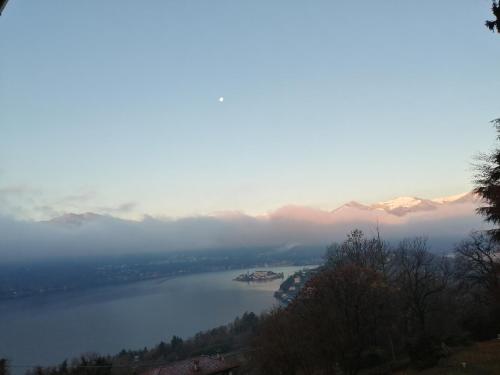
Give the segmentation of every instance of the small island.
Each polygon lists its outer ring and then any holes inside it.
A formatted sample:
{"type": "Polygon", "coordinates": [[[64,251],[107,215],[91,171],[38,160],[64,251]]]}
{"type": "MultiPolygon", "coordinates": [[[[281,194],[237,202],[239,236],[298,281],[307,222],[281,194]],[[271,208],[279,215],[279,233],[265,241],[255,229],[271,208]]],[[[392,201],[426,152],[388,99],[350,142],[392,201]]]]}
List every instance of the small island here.
{"type": "Polygon", "coordinates": [[[234,281],[249,282],[263,282],[270,281],[278,279],[283,279],[284,277],[283,273],[282,272],[278,273],[276,273],[272,271],[256,271],[252,273],[249,273],[241,274],[234,279],[234,281]]]}

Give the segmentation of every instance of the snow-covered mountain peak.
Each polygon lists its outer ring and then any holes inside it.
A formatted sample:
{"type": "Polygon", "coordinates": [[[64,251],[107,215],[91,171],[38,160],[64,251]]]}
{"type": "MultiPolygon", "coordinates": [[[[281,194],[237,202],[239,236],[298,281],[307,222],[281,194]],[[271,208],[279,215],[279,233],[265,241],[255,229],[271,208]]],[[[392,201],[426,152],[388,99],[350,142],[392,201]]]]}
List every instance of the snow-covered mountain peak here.
{"type": "Polygon", "coordinates": [[[416,197],[411,197],[403,196],[405,197],[400,197],[387,201],[377,203],[372,205],[371,208],[377,210],[382,210],[387,212],[398,216],[402,216],[406,214],[411,212],[422,211],[427,211],[436,209],[439,204],[430,200],[420,198],[416,197]]]}
{"type": "Polygon", "coordinates": [[[467,193],[458,194],[450,196],[433,199],[432,201],[438,203],[442,204],[458,202],[463,202],[467,200],[472,200],[470,201],[477,199],[476,195],[472,192],[465,192],[467,193]]]}
{"type": "Polygon", "coordinates": [[[377,206],[377,208],[385,208],[389,210],[392,210],[398,208],[410,208],[418,205],[422,203],[423,201],[422,199],[414,197],[400,197],[387,201],[377,203],[372,206],[377,206]]]}

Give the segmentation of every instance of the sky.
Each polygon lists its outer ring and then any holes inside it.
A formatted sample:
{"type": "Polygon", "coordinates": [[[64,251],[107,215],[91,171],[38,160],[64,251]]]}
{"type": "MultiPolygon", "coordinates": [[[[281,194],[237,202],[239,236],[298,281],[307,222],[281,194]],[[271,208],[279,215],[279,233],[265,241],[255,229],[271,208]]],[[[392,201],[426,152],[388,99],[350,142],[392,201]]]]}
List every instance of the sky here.
{"type": "Polygon", "coordinates": [[[432,0],[341,1],[251,0],[178,0],[118,1],[10,0],[0,19],[0,215],[33,220],[48,219],[67,212],[98,212],[126,218],[141,218],[143,214],[161,217],[186,217],[222,211],[242,211],[254,215],[292,204],[330,209],[350,200],[371,203],[401,196],[439,197],[471,190],[473,154],[492,149],[496,135],[488,121],[500,116],[498,104],[500,37],[484,28],[484,20],[491,18],[489,0],[443,2],[432,0]]]}

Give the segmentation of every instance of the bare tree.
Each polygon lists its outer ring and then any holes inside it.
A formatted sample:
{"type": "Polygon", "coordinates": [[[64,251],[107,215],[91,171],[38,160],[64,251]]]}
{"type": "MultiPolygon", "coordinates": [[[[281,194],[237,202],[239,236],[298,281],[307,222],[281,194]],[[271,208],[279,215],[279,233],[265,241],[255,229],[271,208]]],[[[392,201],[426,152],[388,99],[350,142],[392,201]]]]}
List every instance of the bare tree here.
{"type": "Polygon", "coordinates": [[[500,247],[497,241],[485,232],[474,232],[468,238],[457,245],[455,249],[455,278],[459,284],[464,328],[477,339],[488,339],[496,336],[500,329],[500,247]]]}
{"type": "Polygon", "coordinates": [[[391,350],[390,332],[397,315],[392,299],[394,292],[381,273],[368,268],[352,264],[347,264],[342,266],[326,268],[310,280],[294,302],[285,309],[271,313],[262,326],[256,346],[256,361],[262,373],[303,374],[357,374],[362,368],[374,363],[378,364],[387,361],[391,350]]]}
{"type": "Polygon", "coordinates": [[[500,248],[497,242],[490,236],[482,232],[473,232],[468,239],[464,240],[455,248],[457,277],[470,289],[477,291],[480,296],[486,298],[486,302],[492,302],[492,300],[500,300],[500,248]]]}
{"type": "Polygon", "coordinates": [[[372,238],[367,238],[361,230],[355,229],[348,234],[346,240],[340,244],[335,242],[327,248],[326,257],[326,264],[330,267],[341,267],[349,264],[368,268],[380,272],[385,276],[388,275],[391,255],[390,246],[381,239],[380,235],[377,230],[377,236],[372,238]]]}
{"type": "Polygon", "coordinates": [[[451,273],[448,263],[445,258],[439,258],[429,252],[426,239],[418,236],[417,238],[404,240],[400,243],[395,255],[395,260],[397,271],[395,280],[400,290],[402,300],[408,313],[409,330],[424,336],[428,334],[428,324],[430,315],[435,307],[440,294],[444,292],[447,287],[451,273]]]}

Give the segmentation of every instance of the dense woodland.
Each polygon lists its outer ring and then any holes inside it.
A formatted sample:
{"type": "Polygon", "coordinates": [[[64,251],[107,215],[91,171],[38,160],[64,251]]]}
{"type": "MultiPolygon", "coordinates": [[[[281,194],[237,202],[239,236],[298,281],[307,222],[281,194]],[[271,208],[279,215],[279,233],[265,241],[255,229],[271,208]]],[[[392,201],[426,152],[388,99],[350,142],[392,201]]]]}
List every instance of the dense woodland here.
{"type": "Polygon", "coordinates": [[[274,310],[262,319],[254,344],[253,360],[257,373],[274,374],[333,374],[337,373],[356,374],[364,368],[374,368],[384,373],[396,368],[410,366],[420,369],[436,365],[440,358],[448,354],[450,347],[466,344],[474,340],[493,339],[500,330],[500,268],[498,248],[487,234],[475,233],[458,245],[453,255],[446,257],[434,256],[428,249],[425,238],[406,239],[393,248],[379,238],[368,238],[355,229],[342,244],[334,244],[328,249],[326,265],[306,286],[290,306],[274,310]]]}

